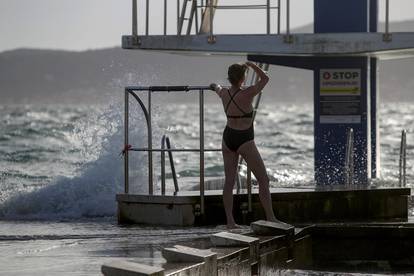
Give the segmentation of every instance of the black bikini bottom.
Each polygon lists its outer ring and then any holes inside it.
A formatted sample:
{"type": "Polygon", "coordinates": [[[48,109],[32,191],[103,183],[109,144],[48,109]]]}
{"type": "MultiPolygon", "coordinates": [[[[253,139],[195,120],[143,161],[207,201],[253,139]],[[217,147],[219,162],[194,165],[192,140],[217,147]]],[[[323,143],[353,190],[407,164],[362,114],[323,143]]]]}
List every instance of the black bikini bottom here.
{"type": "Polygon", "coordinates": [[[236,152],[242,144],[249,141],[254,140],[254,130],[253,123],[250,128],[242,130],[233,129],[227,126],[224,130],[223,135],[223,140],[226,146],[232,151],[236,152]]]}

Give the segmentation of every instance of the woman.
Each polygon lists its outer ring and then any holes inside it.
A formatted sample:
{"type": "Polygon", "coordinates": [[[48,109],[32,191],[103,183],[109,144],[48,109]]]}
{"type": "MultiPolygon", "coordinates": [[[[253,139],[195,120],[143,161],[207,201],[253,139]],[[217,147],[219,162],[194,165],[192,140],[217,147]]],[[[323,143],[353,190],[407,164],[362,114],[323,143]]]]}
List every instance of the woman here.
{"type": "Polygon", "coordinates": [[[242,156],[258,181],[259,185],[259,195],[261,203],[265,211],[267,220],[272,221],[276,221],[272,207],[271,195],[269,189],[269,179],[266,172],[265,166],[254,141],[253,115],[254,111],[252,105],[253,98],[263,90],[269,79],[265,72],[263,71],[253,63],[249,62],[245,64],[234,64],[229,67],[228,72],[228,79],[231,84],[231,88],[227,89],[215,84],[210,85],[221,98],[227,118],[227,124],[223,134],[222,146],[225,174],[225,183],[223,191],[223,199],[228,228],[237,228],[232,212],[233,206],[233,189],[237,172],[238,160],[240,154],[242,156]],[[246,72],[248,67],[251,67],[256,73],[260,80],[256,84],[245,89],[240,88],[246,79],[246,72]]]}

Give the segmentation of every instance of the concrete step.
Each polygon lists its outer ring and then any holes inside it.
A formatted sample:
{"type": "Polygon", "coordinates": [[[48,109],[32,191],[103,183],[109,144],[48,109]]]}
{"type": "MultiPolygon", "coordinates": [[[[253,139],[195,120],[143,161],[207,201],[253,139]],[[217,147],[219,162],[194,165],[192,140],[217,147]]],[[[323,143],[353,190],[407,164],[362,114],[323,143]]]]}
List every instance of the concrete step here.
{"type": "Polygon", "coordinates": [[[114,261],[107,264],[104,264],[101,268],[101,272],[106,276],[164,276],[164,269],[162,268],[150,266],[133,262],[125,261],[114,261]]]}
{"type": "Polygon", "coordinates": [[[165,248],[161,251],[163,256],[167,261],[169,263],[199,263],[196,265],[187,269],[188,271],[192,271],[189,275],[195,275],[206,276],[213,275],[217,270],[217,254],[209,250],[201,249],[185,246],[180,245],[176,245],[172,248],[165,248]]]}
{"type": "Polygon", "coordinates": [[[251,224],[251,228],[256,235],[265,235],[269,236],[274,235],[293,235],[295,227],[291,225],[283,222],[282,221],[278,222],[274,222],[262,220],[260,220],[252,223],[251,224]]]}
{"type": "Polygon", "coordinates": [[[214,234],[210,237],[212,243],[217,247],[225,247],[244,246],[249,247],[250,255],[250,263],[254,263],[258,261],[259,253],[259,239],[254,237],[227,232],[222,232],[214,234]]]}

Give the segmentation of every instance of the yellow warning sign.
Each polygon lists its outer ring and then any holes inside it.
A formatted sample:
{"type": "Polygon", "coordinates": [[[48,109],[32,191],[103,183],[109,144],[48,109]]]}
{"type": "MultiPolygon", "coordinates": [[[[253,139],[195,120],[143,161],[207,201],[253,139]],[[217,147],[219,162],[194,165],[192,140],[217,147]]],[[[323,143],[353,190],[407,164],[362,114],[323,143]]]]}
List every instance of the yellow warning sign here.
{"type": "Polygon", "coordinates": [[[360,95],[361,91],[361,69],[320,69],[320,95],[323,96],[335,95],[336,96],[355,96],[360,95]]]}

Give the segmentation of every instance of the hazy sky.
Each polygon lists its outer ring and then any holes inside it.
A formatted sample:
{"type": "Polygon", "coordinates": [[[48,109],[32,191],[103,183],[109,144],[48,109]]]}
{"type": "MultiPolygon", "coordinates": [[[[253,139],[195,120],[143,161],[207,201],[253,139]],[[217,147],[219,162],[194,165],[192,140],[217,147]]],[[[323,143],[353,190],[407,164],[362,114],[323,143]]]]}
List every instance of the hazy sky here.
{"type": "MultiPolygon", "coordinates": [[[[131,33],[131,0],[0,0],[0,51],[23,47],[80,50],[115,46],[120,45],[121,35],[131,33]]],[[[217,32],[264,32],[265,22],[264,12],[228,11],[220,11],[217,15],[216,28],[217,32]]],[[[313,22],[313,0],[291,0],[291,26],[295,27],[313,22]]],[[[414,0],[391,0],[391,20],[398,21],[409,19],[414,19],[414,0]]],[[[151,17],[150,26],[151,32],[160,32],[162,25],[162,6],[163,0],[150,0],[151,17]]],[[[175,30],[175,21],[176,1],[168,0],[169,4],[170,31],[175,30]]],[[[238,0],[237,3],[265,3],[265,0],[238,0]]],[[[380,18],[384,18],[383,4],[386,0],[380,0],[381,4],[380,18]]],[[[145,0],[138,0],[141,12],[144,8],[145,0]]],[[[221,0],[221,4],[231,4],[237,1],[221,0]]],[[[272,16],[272,27],[276,26],[275,20],[276,16],[272,16]]],[[[282,30],[286,24],[282,15],[282,30]]],[[[142,31],[143,24],[140,20],[140,31],[142,31]]],[[[276,4],[276,0],[270,1],[276,4]]]]}

